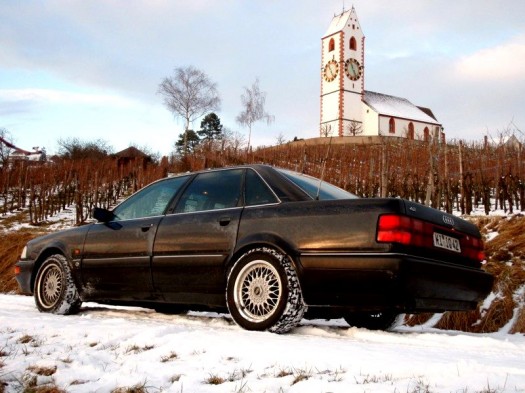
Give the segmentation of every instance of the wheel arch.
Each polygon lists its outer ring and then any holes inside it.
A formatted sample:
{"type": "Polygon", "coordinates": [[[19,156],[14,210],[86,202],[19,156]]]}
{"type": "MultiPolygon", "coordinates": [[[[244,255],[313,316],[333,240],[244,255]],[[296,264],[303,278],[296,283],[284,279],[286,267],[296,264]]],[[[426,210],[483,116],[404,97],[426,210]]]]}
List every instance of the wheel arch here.
{"type": "Polygon", "coordinates": [[[300,277],[301,267],[299,261],[299,253],[292,243],[273,233],[263,233],[261,234],[253,235],[245,238],[239,241],[234,251],[228,261],[225,270],[227,275],[239,257],[240,257],[248,251],[255,248],[264,247],[271,248],[290,257],[291,262],[299,277],[300,277]]]}

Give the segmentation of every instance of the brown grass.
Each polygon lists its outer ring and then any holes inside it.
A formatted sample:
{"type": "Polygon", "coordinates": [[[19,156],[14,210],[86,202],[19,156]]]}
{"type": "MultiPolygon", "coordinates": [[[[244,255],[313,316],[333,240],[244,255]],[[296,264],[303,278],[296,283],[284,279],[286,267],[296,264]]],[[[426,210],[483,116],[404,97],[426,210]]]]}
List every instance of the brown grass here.
{"type": "Polygon", "coordinates": [[[421,325],[427,322],[432,318],[433,314],[431,313],[422,313],[420,314],[407,314],[404,321],[404,324],[408,326],[414,326],[421,325]]]}
{"type": "Polygon", "coordinates": [[[525,334],[525,309],[521,308],[519,311],[517,318],[510,332],[513,333],[520,333],[525,334]]]}
{"type": "MultiPolygon", "coordinates": [[[[484,269],[495,276],[494,292],[498,294],[488,309],[482,313],[478,310],[470,312],[446,312],[436,326],[441,329],[449,329],[479,333],[496,332],[508,323],[513,316],[517,305],[514,298],[517,290],[525,284],[525,217],[521,215],[516,215],[510,218],[494,217],[486,217],[471,220],[478,225],[485,236],[490,232],[497,231],[499,235],[491,240],[486,242],[485,247],[487,262],[484,269]]],[[[523,332],[525,328],[525,311],[522,307],[511,332],[523,332]]]]}
{"type": "Polygon", "coordinates": [[[0,293],[16,292],[19,289],[15,279],[14,270],[14,266],[21,254],[23,248],[28,241],[42,234],[42,232],[34,230],[20,230],[20,231],[1,233],[2,239],[0,242],[0,293]]]}

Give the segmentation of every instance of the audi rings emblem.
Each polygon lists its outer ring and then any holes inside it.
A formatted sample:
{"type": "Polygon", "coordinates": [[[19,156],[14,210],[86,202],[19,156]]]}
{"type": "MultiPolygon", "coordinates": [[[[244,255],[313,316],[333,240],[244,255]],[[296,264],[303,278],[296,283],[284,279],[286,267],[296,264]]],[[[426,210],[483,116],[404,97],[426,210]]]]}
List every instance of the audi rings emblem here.
{"type": "Polygon", "coordinates": [[[443,215],[443,221],[446,225],[447,224],[451,226],[454,226],[454,222],[453,218],[452,218],[448,216],[443,215]]]}

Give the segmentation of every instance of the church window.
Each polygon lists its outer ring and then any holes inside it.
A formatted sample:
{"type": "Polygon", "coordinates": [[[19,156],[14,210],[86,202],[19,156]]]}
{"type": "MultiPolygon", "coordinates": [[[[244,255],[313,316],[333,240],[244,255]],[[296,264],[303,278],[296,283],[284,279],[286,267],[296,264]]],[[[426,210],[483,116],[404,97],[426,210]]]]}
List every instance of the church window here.
{"type": "Polygon", "coordinates": [[[351,50],[355,50],[357,49],[357,45],[355,37],[351,37],[350,39],[349,46],[351,50]]]}
{"type": "Polygon", "coordinates": [[[329,50],[330,52],[335,50],[335,42],[333,38],[331,38],[329,42],[329,50]]]}
{"type": "Polygon", "coordinates": [[[429,141],[430,139],[430,132],[428,127],[425,127],[424,132],[424,139],[425,141],[429,141]]]}
{"type": "Polygon", "coordinates": [[[389,121],[389,133],[394,134],[395,134],[395,122],[394,118],[391,117],[389,121]]]}
{"type": "Polygon", "coordinates": [[[413,140],[414,138],[414,126],[412,122],[410,122],[408,126],[408,136],[407,134],[408,139],[413,140]]]}

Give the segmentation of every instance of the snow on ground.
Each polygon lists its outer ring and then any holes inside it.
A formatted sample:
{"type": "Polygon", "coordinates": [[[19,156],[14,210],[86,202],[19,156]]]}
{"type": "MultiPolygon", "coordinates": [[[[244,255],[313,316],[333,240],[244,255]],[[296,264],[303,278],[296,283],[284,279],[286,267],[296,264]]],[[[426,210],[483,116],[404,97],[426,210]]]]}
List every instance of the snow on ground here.
{"type": "Polygon", "coordinates": [[[53,381],[58,387],[70,392],[109,392],[114,389],[141,386],[151,392],[409,392],[525,392],[525,337],[521,335],[493,334],[470,334],[453,331],[442,331],[426,326],[414,328],[399,326],[391,332],[377,332],[349,327],[342,321],[305,321],[289,334],[280,335],[264,332],[249,332],[237,327],[227,315],[193,312],[186,315],[164,315],[142,308],[112,307],[91,303],[84,304],[79,316],[60,316],[38,313],[32,297],[13,295],[0,295],[0,381],[7,383],[6,392],[22,392],[22,385],[31,379],[38,384],[53,381]]]}

